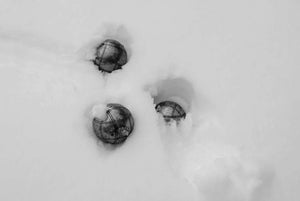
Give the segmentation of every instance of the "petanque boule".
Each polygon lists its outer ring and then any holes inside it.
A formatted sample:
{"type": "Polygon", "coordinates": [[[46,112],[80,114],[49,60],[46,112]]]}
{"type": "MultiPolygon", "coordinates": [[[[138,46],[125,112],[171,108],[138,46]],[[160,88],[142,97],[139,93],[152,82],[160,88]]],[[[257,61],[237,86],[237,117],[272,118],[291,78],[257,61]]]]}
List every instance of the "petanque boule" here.
{"type": "Polygon", "coordinates": [[[159,103],[158,103],[155,108],[157,112],[161,114],[166,122],[170,122],[173,120],[175,120],[177,122],[178,122],[186,117],[186,113],[182,107],[178,104],[176,102],[170,101],[164,101],[159,103]]]}
{"type": "Polygon", "coordinates": [[[113,103],[108,103],[105,110],[105,114],[102,118],[96,117],[93,118],[93,130],[95,134],[102,142],[112,144],[120,144],[124,142],[132,132],[134,128],[134,120],[132,115],[130,111],[125,107],[119,104],[113,103]]]}
{"type": "Polygon", "coordinates": [[[97,67],[98,65],[98,70],[109,73],[113,72],[113,71],[121,69],[123,65],[127,64],[127,53],[124,46],[119,42],[117,40],[111,39],[105,39],[96,49],[95,58],[93,62],[97,67]]]}

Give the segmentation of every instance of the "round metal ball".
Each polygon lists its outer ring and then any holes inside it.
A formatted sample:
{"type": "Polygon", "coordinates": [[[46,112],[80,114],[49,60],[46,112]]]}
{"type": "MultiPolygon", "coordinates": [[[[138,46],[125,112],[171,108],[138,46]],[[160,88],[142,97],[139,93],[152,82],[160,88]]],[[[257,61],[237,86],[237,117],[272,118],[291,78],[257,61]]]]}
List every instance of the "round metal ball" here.
{"type": "Polygon", "coordinates": [[[119,42],[115,40],[111,39],[106,39],[108,40],[103,41],[96,49],[95,59],[93,61],[100,71],[102,71],[110,73],[115,70],[121,69],[121,67],[127,63],[127,53],[123,45],[119,42]]]}
{"type": "Polygon", "coordinates": [[[131,113],[128,109],[121,105],[119,104],[111,103],[107,105],[105,118],[104,119],[100,119],[96,117],[93,120],[93,128],[94,132],[98,138],[102,141],[106,143],[115,144],[119,144],[124,142],[131,133],[133,131],[134,125],[134,120],[131,113]]]}
{"type": "Polygon", "coordinates": [[[164,101],[159,103],[158,103],[155,108],[157,112],[159,112],[165,118],[163,119],[167,122],[171,122],[169,121],[174,120],[177,122],[185,118],[186,116],[186,114],[184,110],[180,105],[175,102],[171,101],[164,101]]]}

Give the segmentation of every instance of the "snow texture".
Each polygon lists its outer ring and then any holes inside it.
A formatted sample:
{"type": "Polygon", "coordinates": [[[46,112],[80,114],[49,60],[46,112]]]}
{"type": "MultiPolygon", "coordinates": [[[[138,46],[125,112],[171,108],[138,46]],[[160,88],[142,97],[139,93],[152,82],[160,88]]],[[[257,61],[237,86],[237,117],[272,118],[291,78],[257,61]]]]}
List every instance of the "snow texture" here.
{"type": "Polygon", "coordinates": [[[298,158],[300,137],[299,105],[300,25],[299,2],[291,0],[283,1],[256,0],[252,1],[170,1],[120,1],[70,0],[36,1],[32,0],[22,1],[1,0],[0,5],[0,73],[0,200],[12,201],[27,200],[53,200],[158,201],[279,201],[283,200],[296,201],[300,200],[300,163],[298,158]],[[95,137],[92,130],[92,117],[102,115],[104,107],[109,102],[119,103],[127,107],[133,114],[135,121],[135,130],[123,145],[116,147],[104,144],[95,137]],[[102,74],[92,62],[95,49],[105,38],[113,38],[124,44],[129,56],[128,62],[122,69],[109,74],[102,74]],[[163,100],[171,100],[180,103],[187,112],[186,118],[179,124],[166,125],[162,117],[155,112],[155,104],[163,100]]]}

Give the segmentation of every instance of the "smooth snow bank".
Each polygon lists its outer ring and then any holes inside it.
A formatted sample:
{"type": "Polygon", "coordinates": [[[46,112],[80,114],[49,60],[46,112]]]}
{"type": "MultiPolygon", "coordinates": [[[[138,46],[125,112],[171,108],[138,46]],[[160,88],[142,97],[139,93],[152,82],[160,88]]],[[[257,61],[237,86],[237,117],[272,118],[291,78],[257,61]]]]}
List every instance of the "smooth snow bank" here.
{"type": "Polygon", "coordinates": [[[229,1],[225,2],[187,1],[142,2],[129,1],[50,1],[41,3],[34,1],[15,2],[11,1],[1,1],[0,5],[0,112],[0,168],[0,200],[171,200],[231,201],[284,200],[299,200],[299,186],[300,164],[296,157],[299,150],[299,95],[297,91],[299,69],[299,4],[294,1],[277,2],[261,1],[229,1]],[[91,114],[94,106],[109,102],[118,102],[129,108],[134,115],[136,128],[123,146],[115,148],[101,144],[94,136],[91,129],[91,114]],[[103,37],[113,37],[123,42],[129,52],[130,60],[123,70],[103,77],[89,61],[92,57],[92,50],[103,37]],[[186,119],[178,128],[174,125],[167,127],[154,109],[154,103],[163,99],[176,97],[189,112],[186,119]]]}

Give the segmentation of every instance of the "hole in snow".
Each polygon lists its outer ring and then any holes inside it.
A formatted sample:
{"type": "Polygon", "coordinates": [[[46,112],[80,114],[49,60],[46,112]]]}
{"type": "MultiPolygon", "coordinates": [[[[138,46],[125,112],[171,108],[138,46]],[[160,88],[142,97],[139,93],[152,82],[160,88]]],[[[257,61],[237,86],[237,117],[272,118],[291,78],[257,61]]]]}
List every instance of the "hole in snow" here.
{"type": "Polygon", "coordinates": [[[157,104],[163,101],[172,101],[178,103],[186,112],[186,113],[190,111],[195,93],[192,85],[190,82],[183,78],[169,78],[171,79],[167,79],[159,81],[149,88],[152,98],[153,96],[154,104],[157,104]]]}

